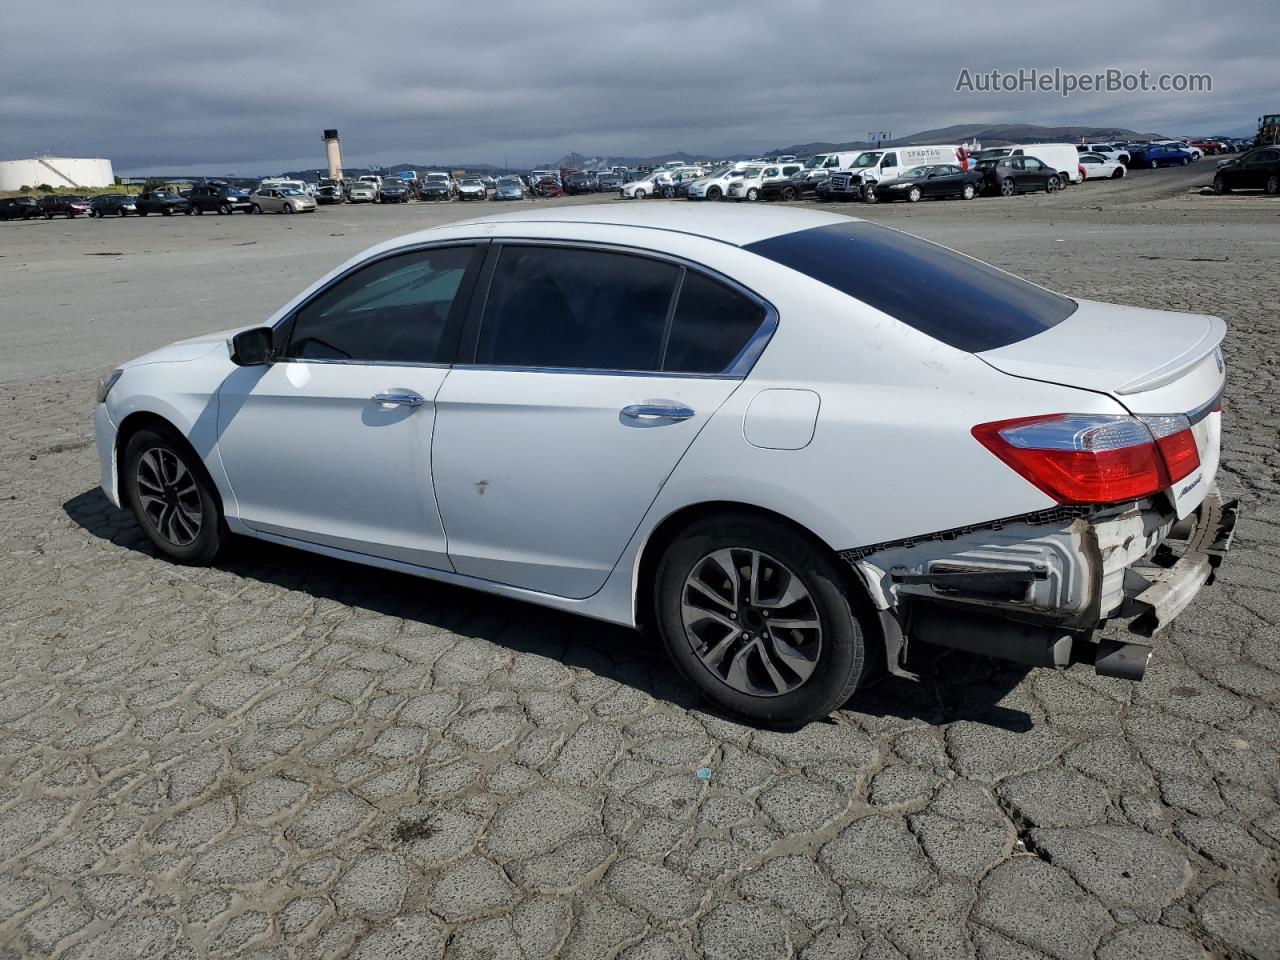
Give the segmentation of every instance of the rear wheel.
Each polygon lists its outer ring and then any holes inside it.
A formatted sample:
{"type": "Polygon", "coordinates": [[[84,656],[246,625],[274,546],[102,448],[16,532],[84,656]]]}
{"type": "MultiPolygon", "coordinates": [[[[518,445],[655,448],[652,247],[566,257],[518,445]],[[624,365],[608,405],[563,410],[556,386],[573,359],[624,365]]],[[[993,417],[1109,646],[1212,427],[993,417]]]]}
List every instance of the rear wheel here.
{"type": "Polygon", "coordinates": [[[198,205],[194,207],[194,213],[197,215],[202,215],[204,211],[202,207],[198,205]]]}
{"type": "Polygon", "coordinates": [[[262,214],[262,209],[259,204],[255,204],[250,208],[249,212],[253,214],[262,214]]]}
{"type": "Polygon", "coordinates": [[[1274,175],[1269,176],[1265,184],[1265,192],[1270,195],[1275,195],[1280,194],[1280,177],[1274,175]]]}
{"type": "Polygon", "coordinates": [[[962,198],[965,200],[971,200],[975,198],[976,194],[976,190],[973,184],[965,184],[962,190],[962,198]]]}
{"type": "Polygon", "coordinates": [[[999,187],[1001,195],[1007,197],[1014,196],[1016,189],[1014,182],[1011,178],[1006,178],[1001,181],[999,187]]]}
{"type": "Polygon", "coordinates": [[[767,724],[794,726],[824,717],[848,699],[866,674],[869,660],[861,617],[834,557],[820,544],[778,521],[747,515],[728,514],[696,522],[669,547],[657,570],[654,611],[665,645],[681,671],[711,702],[736,715],[767,724]]]}
{"type": "Polygon", "coordinates": [[[228,203],[224,203],[218,207],[218,213],[221,215],[229,215],[233,213],[233,207],[228,203]]]}
{"type": "Polygon", "coordinates": [[[782,188],[781,195],[781,199],[785,201],[793,201],[797,199],[798,195],[796,188],[789,186],[782,188]]]}
{"type": "Polygon", "coordinates": [[[1185,166],[1189,165],[1190,159],[1186,157],[1182,157],[1180,161],[1180,165],[1185,166]]]}
{"type": "Polygon", "coordinates": [[[759,193],[757,188],[752,187],[747,190],[746,195],[746,199],[749,201],[754,201],[758,199],[759,193]]]}
{"type": "Polygon", "coordinates": [[[202,464],[185,441],[173,430],[157,427],[139,430],[127,441],[123,459],[123,480],[128,503],[148,539],[169,558],[184,564],[211,563],[229,537],[215,490],[202,464]]]}
{"type": "Polygon", "coordinates": [[[162,211],[163,216],[167,217],[172,216],[173,212],[171,208],[166,207],[162,211]]]}

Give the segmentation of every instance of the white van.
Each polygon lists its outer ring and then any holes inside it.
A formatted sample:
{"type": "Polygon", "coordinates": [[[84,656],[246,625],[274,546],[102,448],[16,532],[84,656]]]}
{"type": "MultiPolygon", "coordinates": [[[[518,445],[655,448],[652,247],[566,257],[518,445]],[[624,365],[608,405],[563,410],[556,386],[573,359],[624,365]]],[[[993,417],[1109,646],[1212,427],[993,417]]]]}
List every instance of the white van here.
{"type": "Polygon", "coordinates": [[[1001,158],[1007,156],[1031,156],[1057,171],[1060,175],[1060,182],[1064,187],[1069,183],[1083,183],[1084,176],[1079,167],[1079,152],[1075,144],[1063,143],[1052,144],[1025,144],[984,149],[974,156],[975,161],[981,159],[1001,158]]]}
{"type": "Polygon", "coordinates": [[[832,175],[829,192],[832,199],[862,199],[864,185],[898,177],[906,170],[916,166],[938,164],[956,164],[968,169],[967,154],[961,145],[898,146],[862,151],[848,166],[832,175]]]}

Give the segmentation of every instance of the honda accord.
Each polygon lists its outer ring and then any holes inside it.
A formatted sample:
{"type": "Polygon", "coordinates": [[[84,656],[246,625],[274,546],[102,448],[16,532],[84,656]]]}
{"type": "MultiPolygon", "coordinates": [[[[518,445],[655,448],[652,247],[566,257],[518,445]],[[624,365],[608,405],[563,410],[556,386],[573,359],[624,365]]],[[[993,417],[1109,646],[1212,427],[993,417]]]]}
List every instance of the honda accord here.
{"type": "Polygon", "coordinates": [[[1217,494],[1225,323],[1214,317],[1098,303],[1053,292],[936,244],[856,218],[790,208],[565,206],[454,223],[380,244],[340,266],[254,326],[181,341],[127,363],[101,381],[95,418],[102,487],[113,504],[129,506],[154,547],[177,563],[211,563],[234,534],[457,584],[659,633],[678,669],[720,708],[761,724],[796,725],[842,706],[875,667],[910,677],[917,644],[942,645],[1049,668],[1087,661],[1101,674],[1140,679],[1158,633],[1212,578],[1228,547],[1236,508],[1217,494]],[[1100,640],[1097,628],[1112,620],[1127,634],[1100,640]]]}

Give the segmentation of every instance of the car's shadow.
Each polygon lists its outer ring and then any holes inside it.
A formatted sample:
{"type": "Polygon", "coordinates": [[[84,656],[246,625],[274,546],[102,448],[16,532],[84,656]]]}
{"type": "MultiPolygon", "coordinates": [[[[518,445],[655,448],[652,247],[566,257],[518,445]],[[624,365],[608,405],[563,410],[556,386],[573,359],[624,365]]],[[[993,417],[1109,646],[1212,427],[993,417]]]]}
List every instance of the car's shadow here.
{"type": "MultiPolygon", "coordinates": [[[[678,674],[655,636],[477,591],[240,537],[216,564],[218,570],[353,607],[493,642],[517,653],[537,653],[608,678],[684,708],[711,709],[678,674]]],[[[1022,681],[1028,670],[975,656],[940,649],[936,656],[921,657],[922,677],[918,682],[885,674],[857,693],[845,708],[870,717],[912,719],[934,724],[970,720],[1013,731],[1030,730],[1033,719],[1023,711],[1002,706],[1001,701],[1022,681]]],[[[159,560],[160,554],[144,536],[131,512],[114,507],[99,488],[93,488],[63,503],[66,515],[89,534],[159,560]]]]}

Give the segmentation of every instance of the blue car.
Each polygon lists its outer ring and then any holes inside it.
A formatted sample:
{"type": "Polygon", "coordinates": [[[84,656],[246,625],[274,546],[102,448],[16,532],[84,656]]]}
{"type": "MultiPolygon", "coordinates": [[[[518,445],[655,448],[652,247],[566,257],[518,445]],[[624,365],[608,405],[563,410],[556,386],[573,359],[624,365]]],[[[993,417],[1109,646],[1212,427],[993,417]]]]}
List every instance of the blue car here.
{"type": "Polygon", "coordinates": [[[1190,164],[1195,156],[1188,150],[1170,145],[1158,144],[1150,144],[1132,152],[1130,166],[1136,168],[1148,167],[1153,169],[1164,166],[1185,166],[1190,164]]]}

